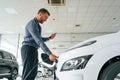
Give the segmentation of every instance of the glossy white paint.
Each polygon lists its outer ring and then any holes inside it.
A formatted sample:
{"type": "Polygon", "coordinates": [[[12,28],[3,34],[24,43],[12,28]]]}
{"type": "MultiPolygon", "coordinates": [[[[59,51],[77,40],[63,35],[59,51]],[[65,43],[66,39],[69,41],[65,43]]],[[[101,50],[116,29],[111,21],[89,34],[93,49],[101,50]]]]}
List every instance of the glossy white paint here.
{"type": "Polygon", "coordinates": [[[114,57],[119,56],[120,56],[120,32],[116,33],[111,34],[98,37],[90,39],[79,44],[73,47],[79,46],[85,43],[90,41],[97,40],[97,42],[91,45],[78,48],[65,52],[59,56],[59,61],[57,65],[57,76],[59,79],[60,80],[97,80],[98,76],[99,73],[104,64],[109,60],[114,57]],[[92,54],[93,54],[93,55],[88,62],[85,68],[83,69],[74,70],[68,71],[62,71],[62,72],[60,71],[62,66],[67,60],[82,56],[88,55],[92,54]]]}

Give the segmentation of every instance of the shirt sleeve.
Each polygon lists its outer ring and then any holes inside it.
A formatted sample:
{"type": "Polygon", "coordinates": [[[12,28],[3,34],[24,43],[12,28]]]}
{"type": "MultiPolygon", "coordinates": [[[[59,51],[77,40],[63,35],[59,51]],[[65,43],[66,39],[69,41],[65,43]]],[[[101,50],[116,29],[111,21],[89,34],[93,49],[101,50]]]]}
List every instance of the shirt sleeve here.
{"type": "Polygon", "coordinates": [[[40,48],[41,46],[41,48],[46,54],[50,55],[51,53],[51,52],[44,42],[43,40],[48,41],[46,40],[48,39],[45,40],[45,39],[40,36],[42,35],[39,35],[39,31],[37,25],[36,24],[31,22],[30,24],[29,22],[28,30],[35,41],[39,46],[40,48]]]}
{"type": "Polygon", "coordinates": [[[49,37],[42,37],[42,40],[45,42],[49,40],[49,37]]]}

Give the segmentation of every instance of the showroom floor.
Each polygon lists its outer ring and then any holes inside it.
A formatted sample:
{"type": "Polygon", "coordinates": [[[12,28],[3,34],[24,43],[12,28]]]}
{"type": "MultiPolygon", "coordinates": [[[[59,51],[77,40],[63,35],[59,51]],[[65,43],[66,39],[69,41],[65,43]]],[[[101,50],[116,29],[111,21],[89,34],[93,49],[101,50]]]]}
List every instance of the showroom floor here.
{"type": "MultiPolygon", "coordinates": [[[[53,80],[53,78],[37,78],[34,80],[53,80]]],[[[15,80],[21,80],[21,78],[19,77],[15,80]]],[[[9,80],[5,78],[4,79],[0,79],[1,80],[9,80]]]]}

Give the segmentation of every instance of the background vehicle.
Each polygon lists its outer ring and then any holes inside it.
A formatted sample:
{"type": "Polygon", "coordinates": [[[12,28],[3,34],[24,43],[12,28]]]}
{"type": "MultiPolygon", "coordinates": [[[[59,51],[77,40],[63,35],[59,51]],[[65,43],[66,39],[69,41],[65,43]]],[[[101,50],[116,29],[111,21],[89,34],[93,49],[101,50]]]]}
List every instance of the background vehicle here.
{"type": "Polygon", "coordinates": [[[57,65],[57,69],[56,74],[57,72],[57,78],[58,76],[59,80],[120,80],[120,32],[116,33],[115,33],[102,36],[90,39],[83,42],[71,48],[59,56],[58,64],[57,65]]]}
{"type": "Polygon", "coordinates": [[[0,78],[8,78],[8,80],[16,80],[16,78],[18,74],[18,64],[16,59],[15,56],[8,52],[1,50],[0,51],[0,78]]]}

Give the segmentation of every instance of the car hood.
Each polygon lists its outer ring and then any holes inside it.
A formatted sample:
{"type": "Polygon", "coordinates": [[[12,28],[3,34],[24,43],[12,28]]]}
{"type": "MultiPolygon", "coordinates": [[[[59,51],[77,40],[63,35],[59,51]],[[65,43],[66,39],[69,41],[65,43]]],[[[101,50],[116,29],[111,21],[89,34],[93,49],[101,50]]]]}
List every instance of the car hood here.
{"type": "Polygon", "coordinates": [[[114,33],[110,34],[97,37],[93,38],[90,39],[80,43],[70,48],[63,53],[59,56],[59,59],[63,60],[70,59],[80,56],[88,55],[93,54],[97,54],[97,51],[101,50],[107,47],[109,47],[113,45],[115,45],[119,43],[120,45],[120,32],[116,33],[114,33]],[[86,46],[81,46],[89,42],[91,42],[92,41],[97,41],[91,44],[86,46]]]}

